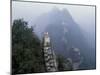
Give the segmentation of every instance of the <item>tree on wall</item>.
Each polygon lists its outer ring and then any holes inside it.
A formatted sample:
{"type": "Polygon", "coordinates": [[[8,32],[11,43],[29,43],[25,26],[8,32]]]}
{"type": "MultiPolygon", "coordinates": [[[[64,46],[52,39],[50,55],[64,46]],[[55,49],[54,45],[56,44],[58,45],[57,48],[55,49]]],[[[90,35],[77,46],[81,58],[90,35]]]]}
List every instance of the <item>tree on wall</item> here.
{"type": "Polygon", "coordinates": [[[67,58],[65,58],[65,57],[61,55],[57,55],[58,68],[58,71],[69,71],[73,70],[71,59],[67,58]]]}

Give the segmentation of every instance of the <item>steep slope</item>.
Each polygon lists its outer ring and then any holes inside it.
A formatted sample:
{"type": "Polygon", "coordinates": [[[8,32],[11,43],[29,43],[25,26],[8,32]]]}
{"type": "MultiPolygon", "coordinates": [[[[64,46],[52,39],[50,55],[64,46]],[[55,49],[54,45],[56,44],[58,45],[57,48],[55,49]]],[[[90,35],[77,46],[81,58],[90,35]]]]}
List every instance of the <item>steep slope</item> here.
{"type": "MultiPolygon", "coordinates": [[[[74,20],[70,14],[67,9],[60,10],[57,8],[53,8],[55,9],[51,9],[53,10],[49,12],[44,15],[43,14],[40,18],[39,16],[38,22],[37,24],[39,25],[36,30],[40,30],[36,32],[38,33],[37,34],[40,36],[42,36],[43,32],[48,32],[51,38],[52,42],[53,49],[54,49],[57,54],[60,54],[67,58],[71,58],[74,61],[74,59],[78,60],[77,62],[81,64],[80,65],[79,69],[94,69],[95,67],[95,48],[90,48],[92,47],[88,46],[86,39],[87,38],[84,38],[83,32],[85,35],[85,31],[83,31],[80,27],[74,20]],[[74,52],[72,50],[76,49],[77,47],[78,51],[75,55],[72,54],[71,56],[70,52],[74,52]]],[[[75,63],[77,63],[75,62],[73,62],[75,63]]]]}

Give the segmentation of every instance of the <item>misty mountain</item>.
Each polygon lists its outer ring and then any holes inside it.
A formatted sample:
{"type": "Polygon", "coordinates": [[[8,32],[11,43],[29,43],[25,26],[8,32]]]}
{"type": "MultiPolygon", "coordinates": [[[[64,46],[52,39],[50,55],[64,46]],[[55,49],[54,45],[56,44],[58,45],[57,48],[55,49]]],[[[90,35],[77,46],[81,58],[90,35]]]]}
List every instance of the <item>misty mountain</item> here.
{"type": "Polygon", "coordinates": [[[56,54],[60,54],[67,58],[71,58],[74,64],[75,63],[79,63],[79,69],[94,69],[95,67],[95,47],[90,47],[89,42],[88,44],[87,39],[85,35],[86,34],[88,34],[83,30],[82,30],[80,26],[75,22],[68,10],[64,9],[60,10],[59,9],[55,7],[56,8],[54,8],[50,11],[49,12],[42,15],[38,17],[37,21],[34,23],[38,25],[37,26],[35,29],[36,32],[41,39],[42,39],[42,36],[44,32],[48,32],[51,39],[52,46],[55,51],[56,54]]]}

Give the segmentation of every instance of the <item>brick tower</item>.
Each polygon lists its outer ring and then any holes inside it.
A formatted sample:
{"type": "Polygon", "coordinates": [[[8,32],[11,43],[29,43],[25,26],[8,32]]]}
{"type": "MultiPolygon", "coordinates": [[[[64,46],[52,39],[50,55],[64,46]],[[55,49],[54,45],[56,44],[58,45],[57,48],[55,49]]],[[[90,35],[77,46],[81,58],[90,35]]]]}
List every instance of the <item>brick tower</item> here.
{"type": "Polygon", "coordinates": [[[45,64],[45,68],[47,72],[52,72],[57,71],[57,67],[56,56],[54,52],[54,50],[52,50],[50,38],[48,34],[48,32],[46,32],[45,34],[44,32],[43,43],[43,51],[45,64]]]}

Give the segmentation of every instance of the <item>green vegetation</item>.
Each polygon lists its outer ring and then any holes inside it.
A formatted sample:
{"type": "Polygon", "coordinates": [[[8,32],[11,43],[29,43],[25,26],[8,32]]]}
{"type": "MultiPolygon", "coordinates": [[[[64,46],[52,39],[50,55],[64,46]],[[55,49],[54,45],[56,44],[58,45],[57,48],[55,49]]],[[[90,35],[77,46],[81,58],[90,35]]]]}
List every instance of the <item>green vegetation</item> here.
{"type": "Polygon", "coordinates": [[[58,71],[71,71],[73,69],[72,64],[72,62],[70,58],[67,58],[67,59],[62,56],[63,55],[58,55],[57,57],[58,67],[58,71]]]}
{"type": "MultiPolygon", "coordinates": [[[[41,41],[40,40],[34,32],[34,31],[33,27],[28,28],[30,27],[28,27],[28,23],[22,19],[17,19],[19,20],[14,20],[12,27],[12,73],[13,75],[16,74],[20,74],[33,73],[37,73],[46,72],[45,70],[43,56],[41,41]]],[[[60,55],[58,55],[57,58],[58,67],[58,71],[61,71],[72,70],[72,63],[68,60],[60,55]]]]}
{"type": "Polygon", "coordinates": [[[20,20],[14,20],[12,27],[12,73],[15,74],[31,73],[40,72],[44,72],[45,70],[44,71],[44,66],[41,47],[40,41],[33,31],[33,29],[31,26],[30,29],[27,25],[29,24],[22,19],[18,19],[20,20]]]}

